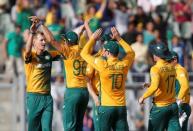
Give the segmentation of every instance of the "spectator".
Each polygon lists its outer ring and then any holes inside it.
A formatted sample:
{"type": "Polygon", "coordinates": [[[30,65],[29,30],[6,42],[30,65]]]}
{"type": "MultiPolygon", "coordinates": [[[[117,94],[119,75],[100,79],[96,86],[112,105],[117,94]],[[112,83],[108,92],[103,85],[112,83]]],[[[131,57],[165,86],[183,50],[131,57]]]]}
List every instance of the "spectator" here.
{"type": "Polygon", "coordinates": [[[28,17],[33,15],[33,13],[31,9],[30,8],[30,4],[28,0],[17,0],[20,1],[16,4],[18,4],[17,15],[16,19],[16,23],[21,26],[21,31],[23,32],[27,29],[29,29],[31,24],[28,18],[28,17]]]}
{"type": "Polygon", "coordinates": [[[146,26],[146,30],[143,32],[144,39],[144,43],[145,45],[149,45],[149,43],[155,39],[154,32],[154,26],[152,22],[148,22],[146,26]]]}
{"type": "Polygon", "coordinates": [[[55,40],[60,41],[61,39],[61,38],[60,34],[64,34],[65,33],[64,24],[63,26],[59,24],[59,20],[60,21],[57,17],[57,16],[56,12],[52,14],[52,22],[48,27],[48,28],[51,32],[53,35],[55,39],[55,40]]]}
{"type": "Polygon", "coordinates": [[[173,3],[172,7],[172,11],[174,16],[175,23],[174,21],[174,33],[180,37],[187,39],[190,39],[191,35],[191,31],[189,30],[191,27],[191,19],[192,13],[191,8],[190,6],[192,2],[187,0],[177,0],[177,2],[173,3]]]}
{"type": "Polygon", "coordinates": [[[52,4],[47,14],[46,19],[46,23],[44,23],[48,26],[54,24],[55,20],[53,19],[58,19],[56,21],[60,19],[61,17],[60,13],[58,12],[60,12],[60,8],[58,4],[52,4]]]}
{"type": "MultiPolygon", "coordinates": [[[[3,38],[5,35],[6,34],[9,32],[13,31],[14,29],[14,27],[12,23],[11,24],[11,19],[9,14],[6,12],[6,8],[7,0],[0,0],[0,45],[1,45],[3,44],[1,44],[3,40],[3,38]]],[[[0,58],[0,72],[3,72],[4,65],[5,61],[4,62],[2,55],[0,58]]],[[[1,47],[0,50],[0,52],[4,52],[3,51],[2,45],[1,47]]]]}
{"type": "Polygon", "coordinates": [[[136,38],[136,42],[131,45],[131,46],[135,53],[135,59],[133,65],[133,71],[136,72],[143,72],[147,71],[148,67],[147,60],[146,62],[147,56],[147,52],[148,50],[146,45],[144,45],[143,40],[143,35],[139,33],[136,38]]]}
{"type": "Polygon", "coordinates": [[[167,42],[160,37],[163,35],[161,35],[159,30],[154,30],[154,37],[156,38],[149,43],[163,43],[167,44],[167,42]]]}
{"type": "Polygon", "coordinates": [[[167,18],[164,20],[163,16],[161,14],[157,14],[155,13],[154,12],[153,19],[155,30],[157,30],[161,33],[159,34],[163,34],[161,36],[161,39],[166,41],[166,32],[168,27],[166,26],[168,26],[168,22],[167,22],[169,18],[170,14],[170,12],[168,12],[167,18]]]}
{"type": "Polygon", "coordinates": [[[127,23],[129,22],[129,18],[128,9],[126,4],[127,3],[122,1],[118,3],[114,3],[114,10],[113,8],[114,13],[115,25],[118,30],[119,31],[121,35],[127,31],[127,23]]]}
{"type": "Polygon", "coordinates": [[[134,23],[128,23],[127,30],[128,31],[121,36],[123,39],[124,40],[128,43],[130,44],[134,43],[136,39],[136,35],[137,33],[136,32],[134,23]]]}
{"type": "Polygon", "coordinates": [[[176,52],[177,52],[177,53],[179,57],[179,64],[183,66],[184,66],[184,60],[185,52],[183,51],[185,51],[184,47],[185,49],[185,44],[181,41],[180,40],[178,36],[173,36],[172,41],[172,50],[176,52]]]}
{"type": "Polygon", "coordinates": [[[39,17],[41,20],[45,21],[45,20],[47,13],[48,10],[45,5],[41,4],[43,3],[38,0],[36,0],[35,9],[35,15],[39,17]]]}
{"type": "Polygon", "coordinates": [[[143,25],[144,24],[140,23],[136,26],[136,32],[139,33],[143,33],[143,25]]]}
{"type": "Polygon", "coordinates": [[[98,19],[102,19],[103,15],[104,12],[106,7],[107,1],[108,0],[102,0],[102,2],[99,9],[98,8],[98,12],[94,4],[90,4],[87,8],[84,18],[84,20],[88,20],[92,18],[93,17],[97,18],[98,19]]]}
{"type": "Polygon", "coordinates": [[[138,0],[137,3],[137,5],[143,9],[146,13],[149,13],[151,10],[151,6],[152,8],[151,2],[148,0],[138,0]]]}
{"type": "Polygon", "coordinates": [[[138,6],[140,7],[137,7],[137,14],[136,14],[134,19],[135,25],[138,25],[139,23],[143,23],[143,29],[147,23],[150,19],[149,16],[146,15],[142,7],[138,6]]]}
{"type": "Polygon", "coordinates": [[[8,76],[9,80],[12,80],[12,78],[19,76],[17,75],[23,72],[23,65],[21,55],[23,54],[21,54],[23,47],[23,38],[21,34],[21,26],[17,25],[15,25],[15,31],[11,32],[9,32],[6,36],[6,37],[3,43],[4,51],[4,57],[6,61],[6,75],[8,76]]]}
{"type": "Polygon", "coordinates": [[[72,24],[73,28],[79,27],[79,26],[84,24],[84,16],[83,12],[77,12],[75,16],[72,20],[72,24]]]}

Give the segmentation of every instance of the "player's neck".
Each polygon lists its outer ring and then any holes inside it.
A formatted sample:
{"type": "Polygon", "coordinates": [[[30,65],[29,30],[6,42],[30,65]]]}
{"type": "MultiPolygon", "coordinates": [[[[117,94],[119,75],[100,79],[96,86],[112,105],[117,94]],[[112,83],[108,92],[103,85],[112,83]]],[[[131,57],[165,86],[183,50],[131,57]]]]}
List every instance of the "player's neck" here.
{"type": "Polygon", "coordinates": [[[37,49],[35,50],[37,55],[39,55],[43,54],[44,50],[41,50],[37,49]]]}

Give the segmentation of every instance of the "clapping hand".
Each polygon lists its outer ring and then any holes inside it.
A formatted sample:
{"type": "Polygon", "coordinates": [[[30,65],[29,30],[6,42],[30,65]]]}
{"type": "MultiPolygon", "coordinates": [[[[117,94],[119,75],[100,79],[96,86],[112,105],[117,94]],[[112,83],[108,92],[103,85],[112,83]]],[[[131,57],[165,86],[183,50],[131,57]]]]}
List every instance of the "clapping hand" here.
{"type": "Polygon", "coordinates": [[[149,88],[150,87],[150,83],[144,83],[143,86],[143,88],[149,88]]]}
{"type": "Polygon", "coordinates": [[[31,19],[29,20],[33,22],[31,23],[36,23],[37,24],[41,21],[40,18],[39,18],[36,16],[31,16],[27,18],[31,19]]]}
{"type": "Polygon", "coordinates": [[[111,34],[112,39],[114,39],[118,41],[122,38],[121,37],[118,31],[115,27],[112,27],[111,30],[112,36],[111,34]]]}
{"type": "Polygon", "coordinates": [[[98,29],[93,33],[92,37],[96,40],[98,40],[100,37],[102,33],[102,29],[100,29],[102,28],[98,29]]]}
{"type": "Polygon", "coordinates": [[[36,23],[33,22],[30,28],[30,32],[33,34],[36,32],[37,28],[36,27],[36,23]]]}

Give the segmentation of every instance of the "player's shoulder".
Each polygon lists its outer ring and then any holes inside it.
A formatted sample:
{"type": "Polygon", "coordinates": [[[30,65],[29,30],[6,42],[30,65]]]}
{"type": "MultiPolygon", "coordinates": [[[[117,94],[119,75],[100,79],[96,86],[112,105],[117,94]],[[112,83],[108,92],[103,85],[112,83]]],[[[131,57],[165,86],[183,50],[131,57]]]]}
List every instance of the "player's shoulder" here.
{"type": "Polygon", "coordinates": [[[179,64],[176,66],[176,69],[177,71],[186,73],[187,72],[186,68],[182,66],[179,64]]]}
{"type": "Polygon", "coordinates": [[[95,57],[94,63],[97,64],[102,64],[100,65],[107,63],[107,59],[101,56],[97,56],[99,57],[95,57]]]}
{"type": "Polygon", "coordinates": [[[161,67],[158,65],[156,64],[152,66],[150,70],[152,71],[159,70],[161,67]]]}
{"type": "Polygon", "coordinates": [[[152,66],[150,70],[150,74],[151,78],[158,76],[159,76],[159,71],[160,73],[159,68],[157,65],[153,65],[155,66],[152,66]]]}

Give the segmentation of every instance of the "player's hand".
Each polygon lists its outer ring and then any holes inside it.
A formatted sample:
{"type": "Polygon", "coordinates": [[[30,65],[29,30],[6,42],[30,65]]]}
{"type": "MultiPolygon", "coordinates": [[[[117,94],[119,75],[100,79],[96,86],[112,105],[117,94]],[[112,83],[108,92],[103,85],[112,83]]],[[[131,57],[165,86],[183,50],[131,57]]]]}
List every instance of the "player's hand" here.
{"type": "Polygon", "coordinates": [[[115,27],[112,27],[111,30],[112,36],[111,34],[112,39],[114,39],[118,41],[121,40],[121,37],[118,31],[115,27]]]}
{"type": "Polygon", "coordinates": [[[143,86],[143,88],[149,88],[150,87],[150,83],[144,83],[143,86]]]}
{"type": "Polygon", "coordinates": [[[100,29],[102,28],[98,29],[93,33],[92,37],[96,40],[98,40],[100,37],[102,33],[102,29],[100,29]]]}
{"type": "Polygon", "coordinates": [[[32,16],[28,17],[32,22],[37,24],[41,21],[40,18],[39,18],[36,16],[32,16]]]}
{"type": "Polygon", "coordinates": [[[88,82],[90,82],[90,78],[87,76],[85,76],[85,80],[88,82]]]}
{"type": "Polygon", "coordinates": [[[85,20],[84,25],[85,27],[89,27],[89,20],[85,20]]]}
{"type": "Polygon", "coordinates": [[[176,102],[179,107],[182,103],[182,100],[181,99],[177,99],[176,102]]]}
{"type": "Polygon", "coordinates": [[[94,100],[95,106],[100,106],[100,103],[98,98],[97,96],[94,100]]]}
{"type": "Polygon", "coordinates": [[[33,22],[30,28],[30,32],[33,33],[35,33],[37,29],[36,27],[36,23],[33,22]]]}
{"type": "Polygon", "coordinates": [[[144,99],[145,98],[141,97],[139,99],[139,104],[142,104],[140,105],[144,104],[144,99]]]}

